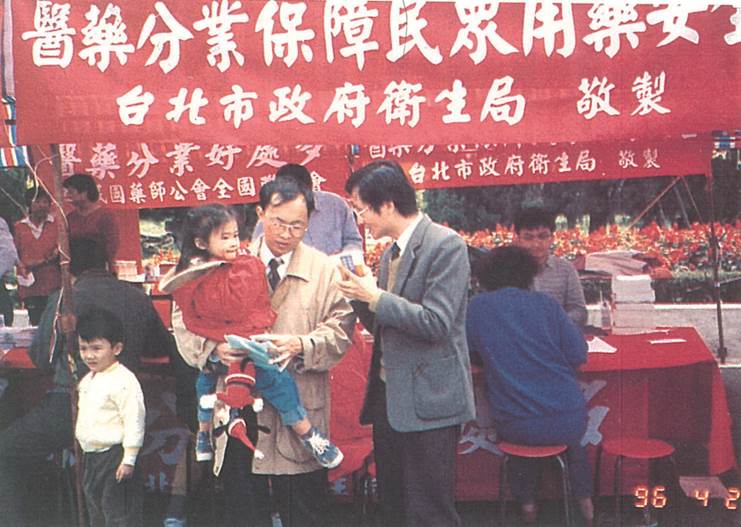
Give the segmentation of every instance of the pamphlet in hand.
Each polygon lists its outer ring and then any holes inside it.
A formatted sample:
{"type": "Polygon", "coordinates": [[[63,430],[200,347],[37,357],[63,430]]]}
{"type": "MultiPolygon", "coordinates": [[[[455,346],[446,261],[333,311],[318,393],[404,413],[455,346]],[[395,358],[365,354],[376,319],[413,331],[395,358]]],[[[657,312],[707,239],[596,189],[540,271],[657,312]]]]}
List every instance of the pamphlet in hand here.
{"type": "Polygon", "coordinates": [[[280,370],[279,366],[270,362],[273,356],[266,350],[270,343],[259,343],[253,340],[237,335],[230,334],[225,336],[227,342],[231,348],[247,351],[250,359],[254,362],[256,367],[271,370],[280,370]]]}

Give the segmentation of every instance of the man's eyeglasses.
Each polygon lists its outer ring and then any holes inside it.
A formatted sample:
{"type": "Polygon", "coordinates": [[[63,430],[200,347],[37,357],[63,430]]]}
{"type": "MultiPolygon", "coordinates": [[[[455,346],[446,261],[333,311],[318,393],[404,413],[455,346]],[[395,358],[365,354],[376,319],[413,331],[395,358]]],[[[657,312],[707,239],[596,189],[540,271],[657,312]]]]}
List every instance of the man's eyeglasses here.
{"type": "Polygon", "coordinates": [[[361,209],[356,208],[351,200],[347,200],[347,202],[350,207],[356,215],[356,216],[361,217],[370,207],[371,206],[367,206],[361,209]]]}
{"type": "Polygon", "coordinates": [[[277,218],[266,218],[268,224],[274,229],[279,230],[282,232],[287,232],[293,237],[297,237],[303,234],[307,230],[307,225],[301,222],[294,223],[292,224],[286,223],[281,220],[277,218]]]}

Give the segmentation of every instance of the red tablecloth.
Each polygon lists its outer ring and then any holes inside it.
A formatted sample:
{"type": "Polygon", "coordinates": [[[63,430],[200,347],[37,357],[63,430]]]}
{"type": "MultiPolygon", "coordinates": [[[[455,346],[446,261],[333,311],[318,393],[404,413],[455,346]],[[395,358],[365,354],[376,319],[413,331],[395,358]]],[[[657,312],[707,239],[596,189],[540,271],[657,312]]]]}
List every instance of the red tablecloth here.
{"type": "MultiPolygon", "coordinates": [[[[597,445],[604,439],[625,436],[660,438],[675,444],[704,446],[706,450],[705,473],[720,474],[734,467],[736,463],[732,445],[731,424],[723,382],[712,354],[694,328],[672,328],[664,332],[645,334],[601,337],[618,350],[614,354],[591,353],[579,376],[588,403],[590,420],[585,438],[593,461],[597,445]],[[652,344],[648,341],[657,339],[681,339],[686,342],[652,344]]],[[[462,500],[489,500],[496,498],[500,457],[494,443],[494,431],[490,421],[485,396],[483,374],[478,370],[474,375],[477,402],[478,420],[464,427],[458,456],[458,498],[462,500]]],[[[623,492],[629,493],[636,484],[648,484],[646,463],[625,463],[623,471],[624,483],[623,492]]],[[[601,470],[601,488],[604,493],[612,493],[613,459],[605,458],[601,470]]]]}

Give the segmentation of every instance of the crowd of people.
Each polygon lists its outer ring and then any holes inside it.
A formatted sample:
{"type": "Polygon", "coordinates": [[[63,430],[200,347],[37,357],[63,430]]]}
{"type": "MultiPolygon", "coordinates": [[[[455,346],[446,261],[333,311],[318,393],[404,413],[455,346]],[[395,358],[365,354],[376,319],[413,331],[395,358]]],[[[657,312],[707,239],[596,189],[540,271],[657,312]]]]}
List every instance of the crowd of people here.
{"type": "MultiPolygon", "coordinates": [[[[50,197],[40,190],[28,191],[28,216],[15,225],[15,244],[5,223],[0,223],[0,274],[16,266],[20,295],[38,329],[29,353],[36,367],[53,374],[54,383],[40,404],[0,431],[0,508],[11,525],[24,525],[31,467],[77,440],[84,454],[83,491],[92,525],[141,525],[143,486],[136,459],[144,440],[145,408],[136,374],[141,356],[163,354],[192,374],[177,393],[197,393],[196,459],[216,463],[224,491],[226,525],[270,526],[276,510],[284,527],[324,525],[328,503],[328,469],[341,463],[343,454],[330,438],[330,371],[349,350],[357,320],[375,337],[360,423],[371,425],[383,525],[461,526],[455,503],[456,451],[461,425],[476,418],[470,361],[484,367],[487,393],[499,439],[528,445],[567,444],[573,492],[587,525],[592,522],[591,473],[580,439],[586,427],[586,403],[576,380],[576,369],[586,361],[586,345],[580,329],[586,322],[586,306],[576,272],[570,263],[550,254],[555,216],[542,209],[524,209],[516,220],[514,245],[493,250],[473,271],[485,290],[470,299],[471,270],[466,244],[457,233],[434,222],[418,209],[415,192],[402,168],[394,161],[377,161],[355,171],[346,182],[347,200],[328,192],[312,192],[310,173],[300,165],[287,164],[259,191],[258,226],[248,247],[240,243],[238,214],[223,205],[206,205],[187,213],[179,265],[161,281],[160,289],[173,295],[172,333],[166,329],[143,290],[108,273],[119,240],[109,212],[98,205],[96,184],[89,176],[77,174],[64,181],[74,210],[69,215],[71,292],[61,292],[56,232],[65,225],[52,215],[50,197]],[[256,367],[255,385],[267,403],[259,413],[247,407],[240,412],[256,450],[237,440],[216,441],[210,410],[202,402],[231,364],[245,362],[249,350],[231,347],[224,335],[260,336],[260,347],[280,368],[256,367]],[[332,255],[363,251],[358,223],[376,239],[388,237],[393,241],[381,258],[377,277],[361,266],[345,266],[332,255]],[[74,298],[71,314],[59,318],[60,295],[74,298]],[[73,424],[71,397],[78,390],[77,424],[73,424]],[[71,347],[61,337],[76,331],[71,347]]],[[[511,487],[526,521],[536,522],[535,492],[540,465],[519,459],[509,465],[511,487]]],[[[183,503],[167,511],[166,526],[185,525],[183,503]]]]}

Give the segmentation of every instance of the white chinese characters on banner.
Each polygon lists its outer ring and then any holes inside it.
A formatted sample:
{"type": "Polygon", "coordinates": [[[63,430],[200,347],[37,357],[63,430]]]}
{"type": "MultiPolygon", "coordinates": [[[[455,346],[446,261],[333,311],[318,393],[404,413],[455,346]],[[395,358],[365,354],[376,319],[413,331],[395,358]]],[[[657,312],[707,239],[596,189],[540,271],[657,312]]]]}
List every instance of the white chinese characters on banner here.
{"type": "Polygon", "coordinates": [[[488,117],[497,122],[503,121],[510,125],[516,124],[523,118],[526,104],[525,98],[521,94],[511,95],[514,80],[510,75],[494,80],[488,93],[479,118],[482,122],[488,117]]]}
{"type": "Polygon", "coordinates": [[[420,105],[427,99],[423,96],[418,95],[422,88],[421,83],[412,84],[403,80],[400,82],[393,81],[389,83],[384,91],[386,97],[376,112],[383,115],[387,125],[394,121],[398,121],[400,125],[404,125],[414,128],[418,123],[420,119],[420,105]]]}
{"type": "Polygon", "coordinates": [[[169,99],[169,103],[174,107],[170,111],[165,114],[165,118],[175,122],[179,122],[182,116],[187,112],[189,122],[194,125],[205,125],[206,119],[200,115],[200,109],[208,105],[208,100],[203,95],[203,90],[200,88],[195,88],[192,93],[189,102],[187,101],[188,93],[187,88],[181,88],[176,97],[169,99]]]}
{"type": "Polygon", "coordinates": [[[127,126],[132,125],[143,125],[144,119],[155,99],[154,95],[150,92],[144,92],[142,85],[138,85],[116,99],[119,117],[122,123],[127,126]]]}
{"type": "Polygon", "coordinates": [[[61,162],[61,171],[63,178],[75,173],[75,163],[80,163],[82,160],[78,157],[76,152],[77,146],[76,144],[60,144],[59,147],[61,162]]]}
{"type": "Polygon", "coordinates": [[[308,42],[315,38],[315,32],[310,29],[300,29],[307,6],[303,3],[293,3],[283,2],[279,4],[275,0],[271,0],[266,3],[258,17],[255,30],[263,33],[263,50],[265,65],[271,65],[275,56],[283,60],[286,66],[291,67],[296,61],[300,52],[305,62],[311,62],[313,58],[313,52],[308,42]],[[283,31],[276,31],[275,24],[275,17],[276,13],[283,31]]]}
{"type": "Polygon", "coordinates": [[[161,57],[166,44],[169,48],[169,54],[158,63],[164,73],[170,73],[180,62],[180,43],[194,38],[192,33],[176,20],[164,2],[158,1],[154,6],[157,14],[151,13],[144,22],[137,44],[137,49],[141,49],[148,40],[153,47],[152,52],[144,65],[149,66],[153,64],[161,57]],[[164,24],[169,31],[153,34],[158,17],[164,24]]]}
{"type": "Polygon", "coordinates": [[[344,86],[336,88],[334,97],[331,104],[324,116],[324,122],[328,121],[334,114],[338,123],[342,124],[347,117],[352,124],[356,128],[363,124],[366,118],[366,108],[370,102],[370,98],[365,94],[363,85],[356,85],[346,82],[344,86]]]}
{"type": "Polygon", "coordinates": [[[116,145],[109,143],[97,143],[93,148],[93,154],[90,160],[91,167],[85,170],[94,177],[101,180],[107,177],[114,178],[116,177],[115,171],[119,169],[117,158],[116,145]]]}
{"type": "Polygon", "coordinates": [[[450,123],[462,123],[471,122],[471,115],[463,112],[466,104],[466,100],[467,90],[460,79],[455,79],[450,90],[444,90],[439,93],[433,102],[438,103],[444,100],[449,101],[446,107],[448,113],[442,117],[442,122],[447,124],[450,123]]]}
{"type": "Polygon", "coordinates": [[[489,42],[501,54],[505,55],[518,52],[517,48],[505,40],[497,32],[497,24],[493,20],[498,10],[498,3],[487,0],[456,0],[455,5],[457,15],[463,27],[459,31],[450,52],[451,57],[457,54],[464,47],[470,51],[469,56],[474,64],[480,64],[487,56],[487,47],[489,42]]]}
{"type": "Polygon", "coordinates": [[[140,143],[141,153],[135,150],[131,150],[129,159],[126,164],[126,166],[133,166],[128,175],[130,176],[135,175],[140,179],[146,176],[151,166],[160,162],[151,152],[147,144],[145,143],[140,143]]]}
{"type": "MultiPolygon", "coordinates": [[[[155,207],[192,204],[212,200],[220,201],[251,200],[257,196],[259,186],[274,179],[276,169],[286,163],[281,154],[287,155],[288,160],[309,167],[314,189],[321,190],[327,179],[324,174],[327,165],[317,165],[325,149],[324,145],[304,144],[281,150],[273,145],[258,145],[254,147],[220,144],[201,145],[192,143],[179,143],[168,145],[141,143],[120,146],[108,143],[97,143],[84,148],[84,156],[76,144],[59,145],[66,176],[74,172],[76,162],[91,167],[84,170],[100,180],[101,198],[112,204],[124,206],[155,207]],[[260,176],[243,176],[245,169],[260,176]],[[132,179],[125,183],[119,180],[120,175],[132,179]],[[119,162],[119,156],[127,160],[124,167],[119,162]],[[172,173],[176,178],[167,178],[172,173]]],[[[337,173],[337,168],[347,163],[342,149],[342,155],[330,154],[332,174],[337,173]]],[[[394,152],[410,151],[409,144],[392,148],[394,152]]]]}
{"type": "Polygon", "coordinates": [[[37,1],[34,17],[34,30],[24,32],[21,37],[23,40],[34,39],[32,50],[32,56],[34,63],[38,66],[58,66],[65,69],[70,64],[73,54],[73,45],[72,36],[76,34],[75,29],[68,26],[70,4],[58,4],[47,1],[37,1]]]}
{"type": "Polygon", "coordinates": [[[427,0],[391,0],[390,26],[392,49],[386,53],[386,58],[392,62],[396,62],[413,49],[417,48],[424,58],[433,64],[440,64],[443,59],[438,46],[432,47],[421,33],[428,26],[428,21],[421,16],[421,11],[427,0]]]}
{"type": "Polygon", "coordinates": [[[227,0],[213,0],[210,4],[210,9],[208,4],[204,5],[202,9],[203,18],[193,23],[193,28],[197,31],[207,30],[209,38],[206,43],[210,46],[207,60],[210,66],[215,67],[222,73],[230,69],[232,57],[239,66],[244,66],[244,55],[238,51],[234,39],[233,25],[247,23],[250,17],[244,12],[235,12],[243,7],[239,1],[231,2],[227,0]]]}
{"type": "Polygon", "coordinates": [[[598,159],[590,149],[573,147],[571,151],[560,149],[548,152],[536,149],[529,153],[512,153],[495,145],[446,145],[447,155],[443,154],[444,159],[420,160],[419,154],[425,154],[425,151],[408,144],[396,145],[367,145],[367,155],[370,160],[389,158],[396,159],[408,167],[409,177],[416,186],[424,188],[431,182],[453,182],[466,182],[475,175],[479,178],[502,177],[514,178],[525,184],[524,178],[533,181],[560,181],[553,177],[563,174],[567,180],[574,180],[573,174],[593,179],[594,175],[637,169],[657,170],[661,168],[658,148],[648,147],[638,152],[634,149],[617,147],[610,153],[602,150],[598,159]]]}
{"type": "MultiPolygon", "coordinates": [[[[358,70],[363,71],[369,53],[382,52],[379,41],[373,38],[373,30],[380,11],[369,6],[369,0],[329,0],[323,3],[266,1],[252,20],[247,11],[260,6],[244,6],[240,0],[211,0],[202,4],[200,19],[185,21],[176,16],[178,4],[171,1],[156,1],[138,31],[137,45],[130,44],[122,7],[109,2],[103,11],[95,4],[90,5],[84,16],[87,22],[80,30],[83,48],[77,56],[104,72],[110,66],[112,54],[122,66],[127,63],[127,56],[149,44],[147,66],[157,63],[165,74],[172,71],[180,64],[182,43],[196,38],[188,25],[197,33],[206,33],[207,63],[222,72],[229,70],[234,62],[239,67],[245,66],[245,55],[236,48],[235,35],[254,24],[254,32],[262,34],[264,64],[271,65],[276,56],[290,68],[300,56],[308,63],[314,58],[315,31],[305,25],[311,10],[322,10],[323,40],[327,62],[335,62],[335,49],[343,58],[353,60],[358,70]]],[[[521,49],[498,33],[496,18],[503,2],[496,0],[451,0],[459,27],[452,42],[435,42],[436,34],[423,12],[429,3],[425,0],[391,0],[387,21],[390,31],[390,48],[384,55],[387,61],[396,62],[416,49],[423,58],[433,65],[442,63],[441,45],[450,48],[449,58],[466,49],[472,64],[479,64],[487,59],[489,46],[500,55],[531,54],[535,40],[542,40],[546,57],[555,51],[564,57],[571,57],[576,47],[573,1],[529,0],[522,2],[521,49]],[[561,35],[561,46],[556,50],[557,35],[561,35]]],[[[717,9],[717,5],[705,0],[694,2],[674,1],[649,4],[635,0],[593,2],[587,13],[590,31],[581,41],[611,58],[620,52],[623,38],[633,50],[640,45],[639,35],[647,31],[647,25],[659,27],[663,36],[654,46],[663,47],[680,40],[698,44],[701,34],[688,23],[690,15],[717,9]],[[642,19],[637,9],[639,5],[647,9],[642,19]]],[[[33,39],[32,56],[35,66],[68,67],[73,57],[75,28],[69,26],[72,4],[38,0],[34,12],[34,29],[21,33],[22,40],[33,39]]],[[[738,9],[728,20],[734,30],[725,35],[729,46],[739,42],[738,9]]]]}
{"type": "Polygon", "coordinates": [[[610,93],[616,86],[609,82],[606,77],[599,78],[595,77],[591,80],[583,78],[578,90],[584,94],[582,98],[577,101],[577,111],[588,120],[594,118],[598,113],[603,112],[611,116],[618,115],[620,112],[610,105],[610,93]]]}
{"type": "Polygon", "coordinates": [[[81,31],[84,36],[82,42],[86,47],[80,51],[79,56],[87,61],[90,66],[95,65],[101,72],[105,72],[110,65],[112,53],[116,58],[121,66],[127,63],[127,54],[134,53],[134,46],[128,40],[126,33],[126,25],[123,20],[119,6],[108,3],[101,17],[100,9],[93,3],[85,15],[88,23],[81,31]]]}
{"type": "Polygon", "coordinates": [[[277,89],[273,92],[276,97],[276,101],[270,101],[269,106],[270,111],[269,116],[269,120],[274,123],[279,122],[285,122],[295,120],[303,124],[307,124],[315,122],[313,118],[303,112],[307,104],[313,95],[307,91],[303,90],[301,84],[297,84],[292,87],[286,86],[277,89]]]}
{"type": "Polygon", "coordinates": [[[258,98],[257,92],[248,92],[238,85],[232,85],[232,93],[224,96],[219,99],[219,103],[224,107],[224,121],[232,123],[235,129],[240,128],[241,124],[251,119],[254,115],[254,108],[252,102],[258,98]]]}
{"type": "Polygon", "coordinates": [[[531,51],[534,39],[542,39],[546,56],[552,56],[558,33],[563,33],[563,45],[556,52],[565,57],[569,57],[574,51],[576,43],[574,22],[572,8],[570,2],[557,3],[552,0],[548,0],[540,2],[530,1],[525,3],[523,34],[523,53],[528,56],[531,51]],[[536,21],[540,23],[540,26],[536,26],[536,21]],[[561,19],[556,18],[560,13],[561,19]]]}
{"type": "Polygon", "coordinates": [[[584,42],[593,46],[596,52],[604,51],[611,58],[615,56],[620,49],[621,37],[623,35],[634,50],[640,42],[637,33],[646,31],[646,26],[644,22],[635,22],[638,18],[638,13],[636,9],[637,1],[624,1],[618,2],[602,1],[596,3],[590,8],[588,15],[591,20],[589,28],[594,31],[583,38],[584,42]],[[608,44],[604,46],[607,39],[608,44]]]}
{"type": "Polygon", "coordinates": [[[363,71],[366,53],[379,50],[378,42],[370,39],[374,20],[378,15],[378,9],[368,9],[367,0],[326,0],[324,10],[324,27],[326,56],[328,63],[332,63],[334,59],[334,39],[342,34],[347,45],[339,49],[340,56],[347,58],[355,55],[358,70],[363,71]]]}

